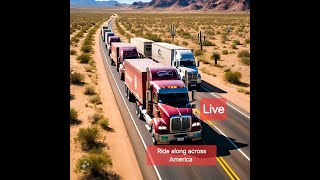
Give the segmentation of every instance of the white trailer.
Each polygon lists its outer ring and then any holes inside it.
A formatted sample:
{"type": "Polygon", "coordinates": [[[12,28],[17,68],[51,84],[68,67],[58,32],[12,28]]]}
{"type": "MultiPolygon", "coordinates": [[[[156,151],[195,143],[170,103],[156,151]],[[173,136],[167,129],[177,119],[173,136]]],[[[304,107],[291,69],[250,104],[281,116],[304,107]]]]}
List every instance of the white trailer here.
{"type": "Polygon", "coordinates": [[[152,44],[154,41],[148,39],[142,38],[130,38],[130,43],[136,46],[140,57],[151,57],[152,55],[152,44]]]}

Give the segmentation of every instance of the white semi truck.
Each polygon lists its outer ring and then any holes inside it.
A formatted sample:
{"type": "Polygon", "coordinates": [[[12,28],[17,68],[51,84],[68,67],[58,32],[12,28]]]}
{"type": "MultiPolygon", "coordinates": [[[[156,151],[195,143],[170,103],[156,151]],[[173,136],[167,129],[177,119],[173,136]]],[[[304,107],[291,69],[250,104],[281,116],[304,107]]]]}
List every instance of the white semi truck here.
{"type": "Polygon", "coordinates": [[[187,48],[179,46],[172,44],[161,42],[153,42],[152,45],[152,59],[153,59],[158,62],[164,64],[169,65],[176,68],[178,72],[179,76],[181,80],[185,81],[185,76],[187,72],[188,74],[188,85],[193,86],[199,87],[201,83],[201,77],[199,73],[198,74],[199,60],[197,65],[193,54],[191,50],[187,48]]]}

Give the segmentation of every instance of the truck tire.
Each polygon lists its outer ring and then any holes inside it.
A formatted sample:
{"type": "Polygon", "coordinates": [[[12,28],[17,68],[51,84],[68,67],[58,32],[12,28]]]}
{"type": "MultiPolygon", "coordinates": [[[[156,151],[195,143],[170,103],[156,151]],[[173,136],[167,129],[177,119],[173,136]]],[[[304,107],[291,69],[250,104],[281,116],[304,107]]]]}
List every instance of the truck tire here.
{"type": "Polygon", "coordinates": [[[153,124],[151,127],[151,134],[154,146],[155,145],[157,145],[158,144],[155,137],[155,132],[153,124]]]}
{"type": "Polygon", "coordinates": [[[142,114],[142,113],[139,108],[138,104],[136,102],[136,114],[141,121],[143,119],[142,114]]]}
{"type": "Polygon", "coordinates": [[[124,73],[120,73],[120,80],[124,81],[124,73]]]}
{"type": "Polygon", "coordinates": [[[125,96],[127,99],[128,90],[127,86],[125,86],[125,96]]]}
{"type": "Polygon", "coordinates": [[[132,100],[132,96],[130,91],[127,87],[127,98],[130,103],[132,100]]]}

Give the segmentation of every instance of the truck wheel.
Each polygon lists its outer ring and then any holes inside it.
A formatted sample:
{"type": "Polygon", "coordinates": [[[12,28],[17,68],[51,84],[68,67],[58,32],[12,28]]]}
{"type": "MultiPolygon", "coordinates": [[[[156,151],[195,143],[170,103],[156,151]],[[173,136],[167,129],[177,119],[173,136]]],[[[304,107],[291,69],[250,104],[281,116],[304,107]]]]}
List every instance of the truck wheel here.
{"type": "Polygon", "coordinates": [[[125,85],[125,96],[127,99],[128,89],[125,85]]]}
{"type": "Polygon", "coordinates": [[[155,145],[157,145],[157,142],[155,136],[155,131],[153,125],[151,127],[151,134],[154,146],[155,145]]]}
{"type": "Polygon", "coordinates": [[[130,90],[128,88],[127,93],[127,98],[130,103],[132,99],[131,96],[130,90]]]}
{"type": "Polygon", "coordinates": [[[120,76],[120,80],[124,81],[124,73],[121,73],[120,76]]]}
{"type": "Polygon", "coordinates": [[[136,114],[140,120],[144,119],[142,118],[142,114],[141,110],[140,110],[138,105],[137,104],[136,102],[136,114]]]}

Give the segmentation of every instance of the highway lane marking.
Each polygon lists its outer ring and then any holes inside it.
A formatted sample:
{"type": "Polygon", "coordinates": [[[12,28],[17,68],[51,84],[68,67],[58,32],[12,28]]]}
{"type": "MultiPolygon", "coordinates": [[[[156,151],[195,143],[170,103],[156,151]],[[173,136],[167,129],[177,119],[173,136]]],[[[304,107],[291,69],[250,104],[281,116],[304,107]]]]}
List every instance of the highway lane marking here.
{"type": "Polygon", "coordinates": [[[224,165],[219,159],[220,158],[216,157],[217,160],[221,166],[231,179],[231,180],[235,180],[233,177],[224,165]]]}
{"type": "MultiPolygon", "coordinates": [[[[224,136],[225,136],[225,137],[233,146],[237,148],[237,149],[246,159],[250,161],[250,159],[241,149],[228,138],[221,130],[210,121],[209,120],[205,120],[216,129],[224,136]]],[[[197,109],[195,109],[196,113],[200,114],[200,111],[197,109]]]]}
{"type": "Polygon", "coordinates": [[[240,179],[232,169],[228,164],[222,157],[218,157],[223,163],[224,161],[224,163],[234,176],[235,178],[239,180],[240,179]]]}
{"type": "MultiPolygon", "coordinates": [[[[235,177],[237,180],[241,180],[240,179],[228,164],[222,157],[216,157],[216,159],[221,166],[228,175],[232,180],[235,180],[235,177]]],[[[202,142],[207,145],[207,144],[202,138],[202,142]]],[[[219,155],[218,152],[217,154],[219,155]]]]}
{"type": "MultiPolygon", "coordinates": [[[[228,102],[227,105],[231,107],[246,117],[250,119],[250,116],[247,115],[242,112],[230,104],[228,102]]],[[[216,95],[212,92],[211,92],[207,89],[201,85],[200,84],[201,87],[212,95],[218,98],[222,98],[216,95]]]]}
{"type": "MultiPolygon", "coordinates": [[[[100,37],[99,35],[100,47],[100,51],[101,49],[103,56],[104,54],[105,62],[106,64],[107,62],[108,67],[113,78],[119,92],[126,107],[128,111],[132,121],[133,122],[137,132],[138,132],[139,137],[143,144],[146,151],[149,156],[151,161],[152,161],[152,164],[154,164],[152,157],[147,150],[147,147],[142,137],[138,128],[128,107],[126,102],[125,101],[123,96],[118,85],[112,72],[109,64],[107,61],[107,58],[102,48],[103,47],[101,42],[102,42],[100,37]]],[[[163,180],[162,179],[156,166],[154,165],[153,166],[153,167],[157,175],[159,180],[163,180]]]]}

